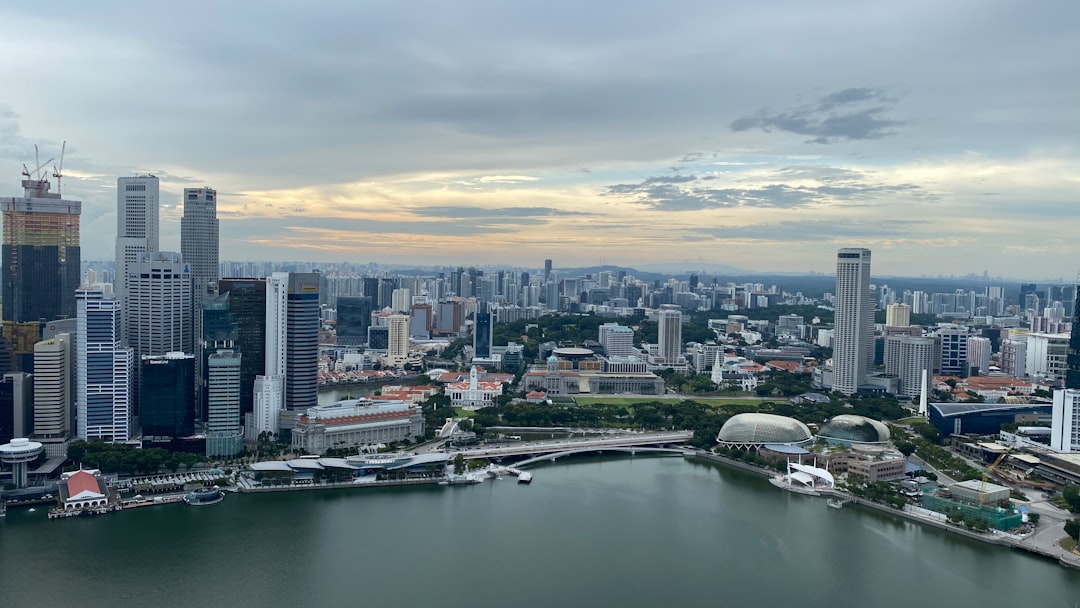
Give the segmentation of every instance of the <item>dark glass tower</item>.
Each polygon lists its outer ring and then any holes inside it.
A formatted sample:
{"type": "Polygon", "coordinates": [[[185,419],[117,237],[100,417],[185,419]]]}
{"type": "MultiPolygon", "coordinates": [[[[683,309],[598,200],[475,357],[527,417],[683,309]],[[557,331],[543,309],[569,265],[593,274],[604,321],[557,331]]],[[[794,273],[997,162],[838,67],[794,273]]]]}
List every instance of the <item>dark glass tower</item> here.
{"type": "Polygon", "coordinates": [[[337,300],[337,319],[336,323],[337,337],[337,344],[347,346],[364,344],[367,340],[367,331],[371,324],[371,315],[373,311],[372,299],[368,297],[349,297],[339,296],[337,300]]]}
{"type": "Polygon", "coordinates": [[[228,294],[228,310],[237,326],[236,350],[242,353],[240,376],[241,380],[240,394],[242,415],[253,411],[253,390],[256,376],[265,374],[265,350],[267,285],[265,278],[227,278],[219,281],[219,292],[223,295],[228,294]]]}
{"type": "MultiPolygon", "coordinates": [[[[1070,389],[1080,389],[1080,305],[1074,305],[1072,324],[1070,339],[1067,351],[1066,364],[1067,364],[1065,382],[1065,388],[1070,389]]],[[[1080,277],[1078,277],[1078,286],[1076,292],[1080,301],[1080,277]]]]}
{"type": "Polygon", "coordinates": [[[140,379],[141,385],[139,415],[143,437],[176,438],[194,435],[195,402],[194,392],[195,355],[180,353],[170,353],[163,356],[143,357],[140,362],[141,370],[140,379]]]}
{"type": "Polygon", "coordinates": [[[488,310],[485,303],[480,303],[476,315],[474,327],[474,358],[490,358],[492,351],[492,342],[493,338],[492,331],[493,313],[488,310]]]}

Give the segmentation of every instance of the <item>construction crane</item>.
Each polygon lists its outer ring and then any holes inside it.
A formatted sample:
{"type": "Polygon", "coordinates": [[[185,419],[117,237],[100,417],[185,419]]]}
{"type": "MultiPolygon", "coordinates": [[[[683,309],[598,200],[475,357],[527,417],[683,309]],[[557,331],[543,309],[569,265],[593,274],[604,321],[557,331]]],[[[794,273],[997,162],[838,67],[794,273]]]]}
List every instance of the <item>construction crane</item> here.
{"type": "Polygon", "coordinates": [[[1002,463],[1014,446],[1008,445],[1005,449],[994,461],[982,475],[982,481],[979,496],[979,501],[980,506],[983,504],[987,491],[986,487],[989,475],[1002,463]]]}
{"type": "Polygon", "coordinates": [[[59,168],[55,164],[53,167],[52,177],[56,178],[57,188],[57,194],[61,194],[61,185],[63,162],[66,149],[66,139],[62,144],[62,148],[59,160],[59,168]]]}
{"type": "Polygon", "coordinates": [[[43,181],[41,175],[41,169],[53,162],[54,158],[49,159],[43,163],[40,162],[40,158],[38,146],[35,144],[35,160],[36,166],[32,173],[24,162],[23,167],[24,171],[21,173],[28,178],[39,182],[43,181]]]}

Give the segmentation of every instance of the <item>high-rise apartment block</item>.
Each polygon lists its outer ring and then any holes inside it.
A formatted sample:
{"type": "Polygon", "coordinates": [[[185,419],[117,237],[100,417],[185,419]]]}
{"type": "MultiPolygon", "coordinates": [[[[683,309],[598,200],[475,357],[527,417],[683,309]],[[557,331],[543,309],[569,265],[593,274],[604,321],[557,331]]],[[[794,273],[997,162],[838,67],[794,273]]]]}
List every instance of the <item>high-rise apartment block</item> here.
{"type": "Polygon", "coordinates": [[[935,338],[900,334],[885,336],[885,361],[886,373],[897,376],[899,381],[898,395],[916,399],[921,395],[924,372],[928,372],[931,376],[939,370],[939,348],[935,338]]]}
{"type": "Polygon", "coordinates": [[[3,283],[2,318],[6,322],[22,323],[76,316],[75,290],[79,287],[81,275],[80,224],[81,201],[61,199],[61,193],[50,193],[50,182],[43,178],[37,179],[23,179],[24,197],[0,197],[0,212],[2,216],[2,265],[0,279],[3,283]]]}
{"type": "Polygon", "coordinates": [[[860,386],[865,383],[867,371],[872,361],[874,350],[873,312],[874,306],[870,288],[871,250],[859,248],[845,248],[838,251],[837,260],[835,307],[835,331],[833,356],[834,366],[834,380],[833,389],[847,395],[857,392],[860,386]]]}
{"type": "Polygon", "coordinates": [[[682,338],[682,313],[681,308],[675,305],[662,305],[657,313],[658,325],[658,344],[656,365],[664,367],[669,367],[685,365],[684,345],[682,338]]]}
{"type": "Polygon", "coordinates": [[[77,390],[76,394],[77,436],[82,439],[122,442],[131,438],[132,378],[134,371],[134,351],[121,345],[121,306],[118,300],[106,298],[101,290],[87,288],[76,291],[78,307],[76,348],[77,352],[77,390]]]}
{"type": "Polygon", "coordinates": [[[906,303],[894,303],[887,306],[886,313],[886,326],[891,327],[902,327],[910,325],[910,317],[911,309],[906,303]]]}
{"type": "Polygon", "coordinates": [[[634,347],[634,332],[632,328],[620,325],[616,323],[606,323],[600,326],[598,333],[598,340],[603,347],[604,353],[607,357],[622,357],[636,355],[636,350],[634,347]]]}
{"type": "Polygon", "coordinates": [[[387,356],[386,358],[388,363],[396,367],[403,367],[408,357],[409,343],[409,316],[402,314],[395,314],[387,317],[388,333],[387,356]]]}

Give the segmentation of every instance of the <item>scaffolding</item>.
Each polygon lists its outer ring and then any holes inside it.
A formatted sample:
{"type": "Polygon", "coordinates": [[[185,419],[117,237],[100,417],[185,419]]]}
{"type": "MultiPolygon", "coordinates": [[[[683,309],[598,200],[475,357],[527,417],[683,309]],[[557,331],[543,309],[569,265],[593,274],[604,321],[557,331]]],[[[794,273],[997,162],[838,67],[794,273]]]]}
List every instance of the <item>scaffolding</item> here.
{"type": "Polygon", "coordinates": [[[1022,522],[1022,515],[1014,509],[1011,502],[1008,509],[986,505],[980,505],[956,501],[931,494],[921,497],[921,504],[924,508],[941,513],[955,520],[971,521],[976,520],[985,521],[987,526],[1003,531],[1009,530],[1020,526],[1022,522]]]}

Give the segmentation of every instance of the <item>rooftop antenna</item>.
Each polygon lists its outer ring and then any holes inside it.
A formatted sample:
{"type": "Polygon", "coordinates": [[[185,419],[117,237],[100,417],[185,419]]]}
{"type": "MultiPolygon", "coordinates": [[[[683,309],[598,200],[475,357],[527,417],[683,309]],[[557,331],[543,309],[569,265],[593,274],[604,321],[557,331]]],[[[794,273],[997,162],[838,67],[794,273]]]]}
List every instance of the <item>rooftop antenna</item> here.
{"type": "Polygon", "coordinates": [[[61,188],[62,170],[65,152],[66,150],[66,140],[64,140],[62,144],[62,148],[59,160],[59,166],[54,165],[52,176],[57,180],[57,194],[61,194],[61,188]]]}

